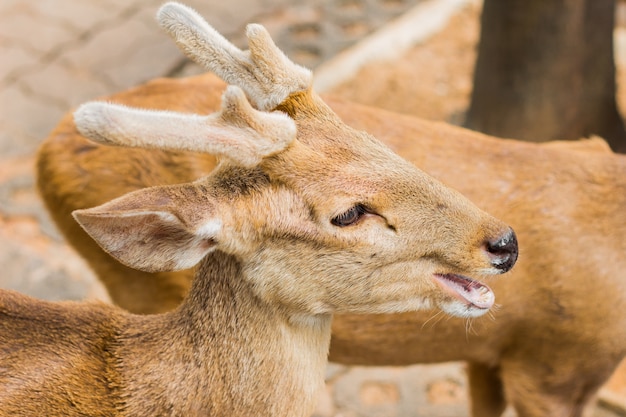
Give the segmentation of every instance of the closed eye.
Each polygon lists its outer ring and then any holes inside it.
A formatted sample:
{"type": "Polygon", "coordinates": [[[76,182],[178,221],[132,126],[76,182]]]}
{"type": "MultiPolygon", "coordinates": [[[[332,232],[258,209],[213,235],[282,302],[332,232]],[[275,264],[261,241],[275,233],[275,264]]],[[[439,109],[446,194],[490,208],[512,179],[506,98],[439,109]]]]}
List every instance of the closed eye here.
{"type": "Polygon", "coordinates": [[[361,219],[363,215],[369,212],[367,208],[361,204],[357,204],[345,212],[340,214],[332,219],[331,222],[334,225],[340,227],[345,227],[353,224],[357,222],[361,219]]]}

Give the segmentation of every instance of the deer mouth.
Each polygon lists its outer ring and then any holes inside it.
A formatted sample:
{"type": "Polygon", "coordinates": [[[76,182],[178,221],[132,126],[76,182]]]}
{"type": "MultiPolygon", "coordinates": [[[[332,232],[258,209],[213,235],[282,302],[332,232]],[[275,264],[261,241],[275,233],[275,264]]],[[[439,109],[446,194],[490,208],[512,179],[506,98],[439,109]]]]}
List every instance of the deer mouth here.
{"type": "Polygon", "coordinates": [[[470,278],[455,274],[435,274],[434,276],[437,283],[441,286],[444,291],[467,306],[476,308],[486,310],[492,307],[495,300],[495,296],[492,290],[487,286],[477,281],[470,278]]]}

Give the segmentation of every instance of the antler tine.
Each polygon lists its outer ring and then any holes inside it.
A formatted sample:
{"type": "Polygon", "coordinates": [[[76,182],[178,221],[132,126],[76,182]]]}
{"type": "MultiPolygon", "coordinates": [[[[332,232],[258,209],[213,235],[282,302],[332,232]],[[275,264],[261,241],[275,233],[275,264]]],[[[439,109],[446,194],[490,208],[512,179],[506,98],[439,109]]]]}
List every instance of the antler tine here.
{"type": "Polygon", "coordinates": [[[253,109],[240,88],[230,85],[222,96],[222,111],[208,116],[139,109],[103,102],[90,102],[82,105],[74,112],[74,119],[79,132],[86,137],[96,142],[108,145],[203,152],[227,158],[242,166],[251,167],[258,165],[263,158],[277,153],[283,150],[296,138],[296,123],[286,115],[279,112],[263,112],[253,109]]]}
{"type": "Polygon", "coordinates": [[[241,87],[247,94],[254,107],[263,110],[272,110],[292,93],[306,90],[312,86],[312,75],[311,71],[292,62],[274,43],[269,34],[263,26],[256,24],[248,25],[247,33],[250,51],[242,51],[233,45],[214,29],[194,10],[180,3],[170,2],[161,7],[157,14],[157,19],[162,26],[189,57],[207,69],[214,72],[227,82],[241,87]]]}

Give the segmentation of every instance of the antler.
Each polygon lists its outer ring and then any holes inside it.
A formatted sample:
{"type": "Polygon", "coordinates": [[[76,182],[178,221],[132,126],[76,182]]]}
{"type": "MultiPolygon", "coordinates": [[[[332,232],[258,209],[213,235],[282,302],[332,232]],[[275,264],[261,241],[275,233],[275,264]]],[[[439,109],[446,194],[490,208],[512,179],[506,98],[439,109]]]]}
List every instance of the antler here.
{"type": "Polygon", "coordinates": [[[74,114],[75,123],[81,134],[97,142],[110,145],[203,152],[228,158],[241,165],[248,167],[256,166],[263,158],[282,151],[296,138],[296,123],[286,115],[279,112],[263,112],[253,109],[240,88],[230,85],[222,96],[222,111],[208,116],[161,111],[137,109],[103,102],[90,102],[79,107],[74,114]]]}
{"type": "Polygon", "coordinates": [[[250,50],[246,51],[240,50],[221,35],[213,28],[193,9],[175,2],[170,2],[161,7],[157,14],[157,19],[161,25],[170,35],[181,49],[193,60],[218,75],[228,83],[240,86],[246,93],[253,105],[260,110],[272,110],[292,93],[309,89],[312,84],[312,75],[311,71],[294,63],[276,46],[263,26],[256,24],[248,24],[246,33],[250,50]]]}

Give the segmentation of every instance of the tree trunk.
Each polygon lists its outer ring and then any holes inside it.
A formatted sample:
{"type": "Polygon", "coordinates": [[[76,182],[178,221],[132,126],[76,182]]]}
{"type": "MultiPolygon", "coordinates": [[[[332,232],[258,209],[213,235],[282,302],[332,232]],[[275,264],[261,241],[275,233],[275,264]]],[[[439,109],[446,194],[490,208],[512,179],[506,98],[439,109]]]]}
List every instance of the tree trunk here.
{"type": "Polygon", "coordinates": [[[615,16],[615,0],[485,0],[481,20],[481,36],[474,76],[474,87],[466,121],[466,127],[497,136],[534,141],[544,141],[554,139],[576,139],[594,134],[604,137],[615,151],[626,152],[626,132],[616,104],[615,64],[613,58],[613,32],[615,16]]]}

